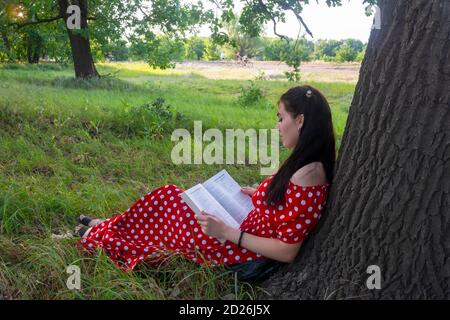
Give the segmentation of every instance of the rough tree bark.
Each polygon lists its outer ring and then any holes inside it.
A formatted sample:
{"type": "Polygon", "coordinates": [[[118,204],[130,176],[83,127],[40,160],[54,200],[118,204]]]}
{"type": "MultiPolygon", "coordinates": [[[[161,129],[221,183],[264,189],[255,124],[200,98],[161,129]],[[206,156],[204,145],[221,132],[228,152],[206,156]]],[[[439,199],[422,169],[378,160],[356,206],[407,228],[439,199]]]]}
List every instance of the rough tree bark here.
{"type": "Polygon", "coordinates": [[[380,0],[382,29],[372,31],[351,106],[337,165],[335,177],[322,221],[304,244],[294,264],[285,267],[261,285],[269,294],[261,294],[260,298],[273,299],[450,299],[450,291],[450,105],[450,0],[380,0]],[[381,289],[367,289],[366,282],[369,277],[367,267],[375,264],[381,268],[381,289]]]}
{"type": "Polygon", "coordinates": [[[71,30],[66,27],[70,42],[72,55],[74,63],[75,74],[77,78],[101,77],[100,76],[96,69],[93,59],[90,44],[89,37],[87,36],[88,6],[87,0],[78,0],[74,1],[62,0],[58,0],[59,4],[60,14],[66,23],[69,16],[67,13],[67,9],[70,4],[79,6],[81,11],[81,30],[71,30]]]}

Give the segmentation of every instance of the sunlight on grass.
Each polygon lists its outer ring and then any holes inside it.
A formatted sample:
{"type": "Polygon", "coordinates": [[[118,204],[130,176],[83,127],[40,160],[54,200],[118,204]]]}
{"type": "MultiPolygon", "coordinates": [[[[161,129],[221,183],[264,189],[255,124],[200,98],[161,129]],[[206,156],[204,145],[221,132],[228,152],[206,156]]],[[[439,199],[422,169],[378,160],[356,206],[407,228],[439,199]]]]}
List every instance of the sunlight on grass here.
{"type": "MultiPolygon", "coordinates": [[[[99,63],[100,73],[112,75],[99,80],[79,82],[71,78],[73,73],[69,67],[56,65],[41,66],[11,65],[0,67],[0,290],[10,298],[41,299],[217,299],[235,294],[233,274],[222,269],[214,270],[198,266],[180,256],[172,256],[163,267],[141,266],[131,274],[122,273],[102,252],[93,257],[80,255],[75,248],[75,239],[54,240],[51,235],[65,233],[72,230],[77,216],[81,213],[100,217],[108,217],[123,212],[142,195],[169,182],[186,189],[219,171],[224,166],[173,165],[170,155],[173,144],[169,136],[175,128],[187,128],[192,131],[194,120],[202,120],[203,130],[216,127],[222,131],[228,128],[274,128],[276,124],[276,103],[280,95],[295,84],[277,80],[255,81],[265,97],[254,105],[242,107],[237,103],[242,87],[250,84],[246,79],[209,79],[204,76],[207,70],[153,70],[144,63],[99,63]],[[140,120],[135,114],[145,114],[145,105],[161,97],[174,115],[163,127],[160,118],[140,120]],[[72,264],[80,265],[83,273],[81,291],[68,290],[66,286],[66,267],[72,264]]],[[[355,86],[354,83],[334,82],[332,76],[322,82],[307,81],[324,93],[331,105],[338,144],[341,139],[355,86]]],[[[227,170],[242,185],[251,185],[264,179],[259,173],[259,165],[228,165],[227,170]]],[[[238,289],[238,299],[253,299],[260,288],[242,282],[238,289]]],[[[287,155],[287,150],[281,149],[281,162],[287,155]]]]}

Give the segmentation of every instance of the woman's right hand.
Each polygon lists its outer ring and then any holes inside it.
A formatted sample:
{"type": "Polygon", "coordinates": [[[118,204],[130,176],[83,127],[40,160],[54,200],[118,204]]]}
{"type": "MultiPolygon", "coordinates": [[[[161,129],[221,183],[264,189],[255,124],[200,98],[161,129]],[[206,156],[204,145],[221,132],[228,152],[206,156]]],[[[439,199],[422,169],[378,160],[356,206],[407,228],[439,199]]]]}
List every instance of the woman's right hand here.
{"type": "Polygon", "coordinates": [[[242,192],[250,196],[251,198],[253,195],[256,191],[256,189],[251,187],[247,187],[247,186],[245,187],[241,187],[241,192],[242,192]]]}

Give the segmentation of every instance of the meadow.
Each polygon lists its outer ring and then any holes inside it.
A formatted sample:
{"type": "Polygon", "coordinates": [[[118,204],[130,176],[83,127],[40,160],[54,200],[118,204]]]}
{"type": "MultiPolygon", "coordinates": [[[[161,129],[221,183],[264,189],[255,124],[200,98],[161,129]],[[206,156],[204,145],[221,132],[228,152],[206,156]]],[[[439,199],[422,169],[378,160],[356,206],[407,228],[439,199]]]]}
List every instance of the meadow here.
{"type": "MultiPolygon", "coordinates": [[[[162,266],[141,265],[132,273],[121,272],[102,251],[96,256],[81,256],[75,246],[77,238],[70,236],[79,214],[100,217],[108,217],[123,212],[142,195],[161,185],[172,183],[186,189],[224,168],[242,185],[252,185],[264,179],[260,174],[260,165],[176,165],[171,162],[171,134],[175,128],[193,129],[193,120],[202,121],[203,129],[213,128],[270,129],[276,126],[277,100],[282,93],[296,84],[281,79],[265,80],[247,71],[228,73],[226,79],[220,79],[220,73],[209,79],[205,68],[197,72],[195,67],[171,70],[153,70],[143,63],[104,63],[98,65],[99,72],[105,76],[98,80],[73,80],[73,69],[69,66],[51,64],[33,65],[8,64],[0,65],[0,299],[218,299],[235,298],[235,284],[233,274],[225,269],[201,267],[181,256],[173,256],[162,266]],[[82,272],[80,290],[69,290],[66,285],[68,265],[79,265],[82,272]]],[[[333,73],[318,77],[304,76],[299,84],[308,83],[322,91],[330,103],[338,145],[342,136],[355,86],[355,81],[335,81],[333,73]]],[[[261,288],[245,283],[238,283],[237,299],[253,299],[261,288]]],[[[281,147],[281,162],[289,152],[281,147]]]]}

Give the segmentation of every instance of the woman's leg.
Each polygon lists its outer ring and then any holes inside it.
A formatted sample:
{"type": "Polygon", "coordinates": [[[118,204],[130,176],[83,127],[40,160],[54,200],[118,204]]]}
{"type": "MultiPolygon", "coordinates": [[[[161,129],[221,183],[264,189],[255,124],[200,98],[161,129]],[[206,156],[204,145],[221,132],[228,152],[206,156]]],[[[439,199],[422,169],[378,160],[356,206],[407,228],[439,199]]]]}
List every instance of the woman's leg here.
{"type": "Polygon", "coordinates": [[[82,224],[78,224],[75,228],[75,232],[80,235],[81,238],[84,238],[88,236],[92,228],[93,227],[88,227],[88,229],[82,234],[80,234],[82,229],[87,227],[82,224]]]}

